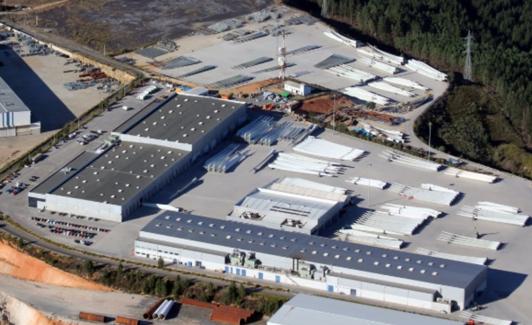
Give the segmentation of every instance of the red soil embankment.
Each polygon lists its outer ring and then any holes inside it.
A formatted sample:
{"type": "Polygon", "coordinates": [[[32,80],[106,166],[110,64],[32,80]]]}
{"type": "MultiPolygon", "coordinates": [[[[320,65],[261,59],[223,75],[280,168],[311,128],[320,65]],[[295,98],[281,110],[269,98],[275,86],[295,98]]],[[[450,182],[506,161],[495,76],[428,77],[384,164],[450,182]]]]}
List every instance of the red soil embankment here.
{"type": "Polygon", "coordinates": [[[83,278],[56,268],[40,260],[23,253],[5,243],[0,240],[0,273],[12,276],[21,279],[38,282],[61,286],[84,289],[102,291],[112,291],[112,289],[90,281],[83,278]]]}

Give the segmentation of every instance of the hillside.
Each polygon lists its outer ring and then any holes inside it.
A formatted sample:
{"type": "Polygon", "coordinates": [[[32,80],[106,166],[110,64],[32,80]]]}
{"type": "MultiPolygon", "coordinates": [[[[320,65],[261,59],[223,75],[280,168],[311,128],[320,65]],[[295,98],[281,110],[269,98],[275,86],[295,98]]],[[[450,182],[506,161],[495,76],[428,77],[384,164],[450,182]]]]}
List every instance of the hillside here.
{"type": "Polygon", "coordinates": [[[474,0],[427,1],[415,0],[396,1],[388,0],[287,0],[287,4],[318,14],[327,14],[325,20],[343,31],[355,37],[424,61],[450,73],[451,85],[449,93],[417,122],[416,133],[426,140],[428,131],[428,122],[432,120],[432,141],[438,149],[532,178],[532,84],[529,79],[532,74],[532,5],[530,1],[520,0],[505,1],[501,0],[488,1],[474,0]],[[470,29],[474,37],[473,58],[473,83],[464,81],[461,74],[465,61],[464,48],[464,38],[470,29]],[[324,2],[328,8],[320,8],[324,2]]]}

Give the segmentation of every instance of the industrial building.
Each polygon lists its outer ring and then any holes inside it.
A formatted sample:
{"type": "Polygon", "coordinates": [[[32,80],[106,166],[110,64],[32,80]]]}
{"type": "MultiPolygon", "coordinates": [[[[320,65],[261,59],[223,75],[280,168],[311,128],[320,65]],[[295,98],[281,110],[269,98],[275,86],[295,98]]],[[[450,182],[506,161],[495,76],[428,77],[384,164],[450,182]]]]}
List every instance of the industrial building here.
{"type": "Polygon", "coordinates": [[[469,306],[477,294],[486,288],[487,267],[480,265],[472,264],[352,243],[311,235],[274,229],[238,222],[210,218],[174,212],[165,212],[155,218],[141,230],[135,244],[135,256],[153,259],[162,258],[166,261],[258,280],[302,287],[415,307],[448,312],[454,309],[463,309],[469,306]]]}
{"type": "Polygon", "coordinates": [[[120,222],[124,220],[151,195],[188,167],[202,155],[208,152],[233,130],[246,120],[246,107],[244,103],[192,95],[174,95],[161,102],[146,107],[117,128],[98,152],[83,152],[30,191],[28,195],[29,207],[120,222]]]}
{"type": "Polygon", "coordinates": [[[284,90],[294,95],[305,96],[309,95],[311,93],[312,89],[310,86],[304,83],[297,82],[289,80],[284,82],[284,90]]]}
{"type": "Polygon", "coordinates": [[[267,322],[268,325],[320,325],[324,324],[333,325],[365,325],[369,324],[388,325],[459,325],[464,323],[421,315],[354,303],[327,298],[320,297],[303,294],[297,294],[280,308],[267,322]]]}
{"type": "Polygon", "coordinates": [[[272,228],[311,234],[317,234],[327,224],[331,223],[348,201],[347,189],[326,185],[298,178],[285,178],[271,184],[265,188],[259,188],[234,206],[233,212],[227,219],[272,228]]]}
{"type": "Polygon", "coordinates": [[[36,134],[40,133],[41,127],[40,122],[34,123],[31,122],[31,111],[23,102],[5,81],[4,79],[0,77],[0,137],[5,137],[21,135],[36,134]]]}

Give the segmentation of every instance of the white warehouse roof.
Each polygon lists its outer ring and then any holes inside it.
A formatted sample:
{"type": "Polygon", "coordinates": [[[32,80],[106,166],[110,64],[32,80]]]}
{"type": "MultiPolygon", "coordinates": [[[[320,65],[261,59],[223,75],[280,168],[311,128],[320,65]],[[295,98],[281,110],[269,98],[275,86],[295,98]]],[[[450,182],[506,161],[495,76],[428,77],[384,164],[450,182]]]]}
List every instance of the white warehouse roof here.
{"type": "Polygon", "coordinates": [[[298,294],[289,301],[283,305],[281,309],[276,312],[268,322],[268,325],[298,325],[302,324],[309,325],[343,325],[347,324],[352,325],[415,325],[419,324],[444,325],[457,325],[463,323],[426,316],[376,307],[337,300],[302,294],[298,294]]]}

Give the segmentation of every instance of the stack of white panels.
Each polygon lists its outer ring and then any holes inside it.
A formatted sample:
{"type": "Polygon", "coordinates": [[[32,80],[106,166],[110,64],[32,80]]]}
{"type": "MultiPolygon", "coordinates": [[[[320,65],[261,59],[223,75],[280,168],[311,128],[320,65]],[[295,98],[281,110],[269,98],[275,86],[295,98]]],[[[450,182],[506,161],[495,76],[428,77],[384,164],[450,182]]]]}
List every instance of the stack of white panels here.
{"type": "Polygon", "coordinates": [[[363,57],[358,61],[368,66],[382,71],[389,74],[395,74],[399,72],[400,71],[397,67],[381,62],[375,60],[375,59],[363,57]]]}
{"type": "Polygon", "coordinates": [[[404,241],[392,237],[376,234],[359,231],[352,229],[340,229],[337,234],[337,238],[341,239],[341,240],[364,244],[373,246],[377,246],[394,249],[400,249],[404,245],[404,241]]]}
{"type": "Polygon", "coordinates": [[[393,102],[392,100],[386,97],[371,92],[359,87],[348,87],[340,91],[344,94],[357,99],[367,102],[372,102],[379,105],[387,105],[393,102]]]}
{"type": "Polygon", "coordinates": [[[406,235],[412,235],[417,228],[424,222],[424,219],[419,219],[391,214],[384,211],[375,211],[371,212],[367,212],[358,218],[355,222],[356,225],[366,226],[382,230],[383,233],[406,235]]]}
{"type": "Polygon", "coordinates": [[[366,123],[360,122],[361,127],[369,133],[375,136],[382,136],[387,140],[391,142],[398,143],[404,143],[405,141],[405,134],[399,131],[395,130],[390,130],[378,127],[373,126],[366,123]]]}
{"type": "Polygon", "coordinates": [[[515,323],[511,320],[503,320],[488,316],[474,314],[471,312],[467,311],[463,311],[459,313],[459,317],[465,321],[466,322],[470,321],[470,320],[474,321],[474,324],[495,325],[511,325],[515,323]]]}
{"type": "Polygon", "coordinates": [[[430,78],[440,81],[446,81],[447,79],[447,75],[435,69],[423,62],[414,59],[410,59],[405,66],[409,69],[430,78]]]}
{"type": "Polygon", "coordinates": [[[450,206],[459,194],[459,192],[439,191],[413,187],[408,186],[397,183],[392,183],[388,190],[410,200],[417,200],[435,204],[450,206]]]}
{"type": "Polygon", "coordinates": [[[449,167],[445,169],[444,174],[451,176],[453,176],[459,178],[464,178],[489,183],[494,183],[498,178],[497,176],[463,170],[456,168],[453,167],[449,167]]]}
{"type": "Polygon", "coordinates": [[[348,161],[352,161],[358,159],[364,154],[364,150],[354,148],[338,144],[311,136],[308,136],[304,141],[294,147],[294,151],[310,155],[328,158],[348,161]]]}
{"type": "Polygon", "coordinates": [[[525,226],[529,220],[530,216],[520,213],[520,209],[516,208],[500,205],[489,202],[479,202],[475,207],[467,206],[463,207],[461,211],[457,214],[460,216],[469,218],[514,225],[525,226]]]}
{"type": "Polygon", "coordinates": [[[274,123],[273,117],[262,116],[262,117],[256,119],[238,130],[236,134],[247,142],[250,143],[255,143],[259,142],[262,137],[270,131],[272,130],[274,123]]]}
{"type": "Polygon", "coordinates": [[[395,84],[400,86],[404,86],[410,88],[426,91],[430,90],[430,88],[425,87],[418,83],[414,81],[405,78],[397,77],[386,77],[382,79],[387,82],[395,84]]]}
{"type": "Polygon", "coordinates": [[[449,232],[443,231],[438,237],[437,239],[446,243],[472,247],[485,249],[496,250],[500,247],[501,243],[497,241],[492,241],[470,237],[458,234],[451,233],[449,232]]]}
{"type": "Polygon", "coordinates": [[[345,202],[347,199],[347,190],[344,188],[336,187],[299,178],[286,177],[281,180],[271,184],[269,188],[273,190],[294,194],[321,199],[333,200],[339,202],[345,202]]]}
{"type": "Polygon", "coordinates": [[[444,167],[440,164],[426,160],[421,159],[412,157],[404,154],[397,151],[390,150],[386,150],[381,153],[381,157],[388,160],[390,162],[395,162],[404,165],[416,168],[429,170],[437,172],[444,167]]]}
{"type": "Polygon", "coordinates": [[[325,30],[324,35],[336,41],[344,44],[351,47],[356,48],[357,48],[357,41],[355,40],[350,39],[336,32],[337,31],[329,30],[331,31],[326,31],[325,30]]]}
{"type": "Polygon", "coordinates": [[[476,257],[461,255],[452,254],[444,253],[423,248],[417,248],[416,253],[424,255],[434,256],[434,257],[452,260],[460,261],[462,262],[475,264],[484,265],[489,260],[485,257],[476,257]]]}
{"type": "Polygon", "coordinates": [[[375,59],[377,59],[384,62],[393,64],[398,65],[400,65],[404,63],[404,58],[401,56],[397,56],[386,52],[379,49],[375,47],[365,47],[363,48],[357,48],[357,51],[360,53],[375,59]]]}
{"type": "Polygon", "coordinates": [[[389,184],[386,182],[374,179],[365,178],[361,177],[353,177],[353,178],[346,180],[346,182],[351,183],[357,185],[373,187],[381,189],[383,189],[389,184]]]}
{"type": "Polygon", "coordinates": [[[358,84],[362,84],[368,81],[373,80],[377,78],[377,76],[372,74],[355,68],[348,65],[340,65],[328,69],[327,71],[331,72],[338,76],[353,80],[358,84]]]}
{"type": "Polygon", "coordinates": [[[206,161],[203,166],[206,169],[210,172],[216,172],[225,173],[232,169],[244,159],[245,155],[238,151],[239,145],[237,144],[231,144],[226,148],[221,151],[206,161]]]}
{"type": "Polygon", "coordinates": [[[383,81],[376,81],[368,84],[368,86],[377,89],[391,93],[407,97],[413,97],[416,95],[413,93],[391,85],[383,81]]]}
{"type": "Polygon", "coordinates": [[[444,187],[428,183],[423,183],[422,185],[421,183],[421,188],[431,191],[447,192],[451,193],[455,195],[458,195],[460,192],[444,187]]]}
{"type": "Polygon", "coordinates": [[[268,165],[269,168],[287,171],[322,176],[334,176],[339,174],[345,169],[332,162],[311,158],[296,154],[289,154],[280,152],[275,160],[268,165]]]}
{"type": "Polygon", "coordinates": [[[437,218],[443,213],[434,209],[403,205],[390,203],[388,203],[381,206],[380,208],[385,211],[393,215],[412,218],[417,219],[425,220],[431,218],[437,218]]]}

